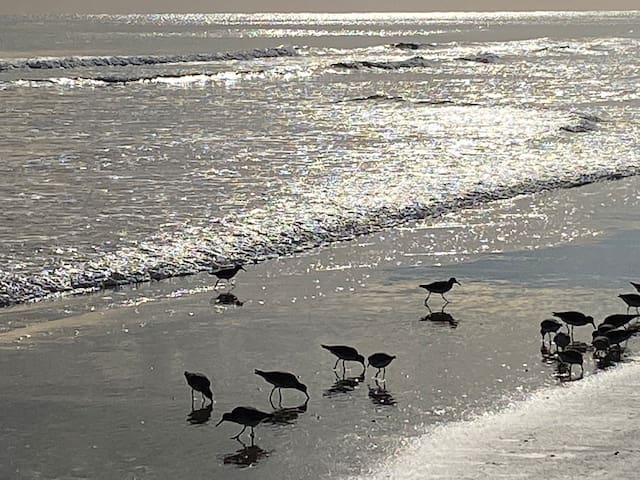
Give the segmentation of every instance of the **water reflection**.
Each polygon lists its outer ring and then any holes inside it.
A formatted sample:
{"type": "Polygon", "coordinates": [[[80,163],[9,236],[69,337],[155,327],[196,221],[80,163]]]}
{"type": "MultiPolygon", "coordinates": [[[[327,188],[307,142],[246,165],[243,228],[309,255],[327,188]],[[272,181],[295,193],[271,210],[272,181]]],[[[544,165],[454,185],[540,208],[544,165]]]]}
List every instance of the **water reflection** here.
{"type": "Polygon", "coordinates": [[[452,328],[456,328],[459,322],[449,313],[444,311],[447,305],[445,303],[440,311],[433,312],[427,304],[426,307],[430,313],[418,319],[421,321],[428,321],[447,324],[452,328]]]}
{"type": "Polygon", "coordinates": [[[213,403],[209,403],[207,406],[199,409],[193,409],[192,405],[192,411],[188,414],[187,419],[188,422],[193,425],[203,424],[209,421],[212,413],[213,407],[213,403]]]}
{"type": "Polygon", "coordinates": [[[244,302],[240,301],[236,295],[232,293],[228,292],[223,292],[216,297],[211,300],[211,304],[220,305],[224,305],[235,306],[239,307],[242,306],[244,302]]]}
{"type": "Polygon", "coordinates": [[[308,399],[304,403],[298,406],[294,407],[277,408],[272,412],[272,416],[267,421],[274,424],[293,424],[300,414],[305,413],[308,408],[308,399]]]}
{"type": "Polygon", "coordinates": [[[268,456],[270,452],[264,450],[258,446],[253,444],[253,439],[250,446],[248,446],[238,439],[238,441],[242,446],[242,448],[230,454],[224,455],[223,460],[224,464],[235,465],[239,467],[248,467],[256,464],[263,458],[268,456]]]}
{"type": "Polygon", "coordinates": [[[364,381],[364,371],[358,376],[350,377],[346,377],[344,371],[342,377],[339,376],[337,372],[333,371],[336,378],[335,382],[330,388],[326,389],[323,395],[329,397],[339,394],[348,393],[354,391],[358,386],[358,385],[364,381]]]}
{"type": "Polygon", "coordinates": [[[375,388],[367,384],[369,391],[368,395],[374,404],[378,405],[391,406],[396,405],[396,402],[391,393],[387,389],[385,381],[379,381],[377,378],[375,381],[375,388]]]}

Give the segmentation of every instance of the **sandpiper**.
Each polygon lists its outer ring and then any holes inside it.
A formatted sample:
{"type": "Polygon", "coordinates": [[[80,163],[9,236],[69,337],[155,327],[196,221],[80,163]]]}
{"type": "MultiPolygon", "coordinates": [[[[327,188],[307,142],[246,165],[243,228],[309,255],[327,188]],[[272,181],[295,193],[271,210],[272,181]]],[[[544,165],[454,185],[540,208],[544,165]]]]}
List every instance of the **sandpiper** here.
{"type": "Polygon", "coordinates": [[[441,295],[445,302],[449,302],[443,294],[446,293],[452,289],[454,283],[460,285],[460,284],[453,276],[449,280],[445,281],[438,281],[427,284],[422,284],[418,286],[425,289],[429,292],[425,300],[425,306],[427,303],[429,298],[432,293],[437,293],[441,295]]]}
{"type": "Polygon", "coordinates": [[[639,316],[638,314],[614,314],[606,317],[603,321],[601,325],[604,324],[612,325],[615,329],[625,325],[635,318],[639,316]]]}
{"type": "Polygon", "coordinates": [[[575,311],[568,311],[564,312],[552,312],[553,316],[555,316],[559,318],[567,324],[571,326],[570,333],[570,338],[573,343],[573,330],[574,326],[581,326],[589,324],[592,324],[594,329],[596,328],[593,318],[590,316],[584,315],[583,313],[575,311]]]}
{"type": "Polygon", "coordinates": [[[307,386],[299,381],[297,377],[291,373],[278,371],[262,371],[255,368],[255,373],[265,379],[269,383],[274,385],[269,397],[269,401],[272,402],[272,396],[276,389],[278,390],[280,403],[282,400],[281,389],[285,388],[295,389],[300,391],[306,395],[307,401],[309,398],[307,391],[307,386]]]}
{"type": "Polygon", "coordinates": [[[636,313],[640,313],[637,308],[640,307],[640,295],[638,294],[620,294],[622,295],[618,295],[627,305],[627,312],[628,314],[630,308],[632,307],[636,308],[636,313]]]}
{"type": "Polygon", "coordinates": [[[569,364],[569,380],[571,379],[572,369],[572,365],[580,365],[581,369],[581,374],[579,378],[582,378],[584,374],[583,367],[583,357],[581,353],[574,350],[569,349],[562,351],[558,352],[558,356],[560,361],[565,364],[569,364]]]}
{"type": "Polygon", "coordinates": [[[571,339],[570,336],[563,332],[558,332],[553,338],[553,342],[556,346],[557,351],[563,350],[571,343],[571,339]]]}
{"type": "Polygon", "coordinates": [[[236,435],[230,438],[239,440],[239,438],[246,429],[248,427],[252,428],[250,436],[253,443],[254,435],[254,427],[265,420],[272,417],[271,413],[263,412],[252,407],[244,407],[240,406],[235,408],[230,412],[224,413],[220,421],[216,425],[216,427],[225,421],[228,421],[243,425],[243,429],[236,435]]]}
{"type": "Polygon", "coordinates": [[[214,275],[218,278],[214,287],[215,289],[220,281],[220,280],[224,279],[229,283],[238,272],[240,270],[246,271],[241,264],[228,267],[224,267],[214,271],[213,270],[209,272],[214,275]]]}
{"type": "Polygon", "coordinates": [[[336,345],[332,346],[323,344],[321,347],[329,351],[337,357],[338,357],[335,364],[333,368],[335,370],[337,367],[339,362],[342,361],[343,363],[343,370],[345,370],[345,361],[355,361],[361,363],[363,367],[363,372],[367,369],[364,362],[364,358],[355,348],[348,346],[340,345],[336,345]]]}
{"type": "Polygon", "coordinates": [[[210,388],[211,382],[204,374],[195,372],[191,372],[185,371],[184,374],[188,384],[192,388],[191,393],[192,405],[193,403],[193,394],[194,390],[201,393],[203,402],[205,401],[205,395],[213,404],[213,394],[210,388]]]}
{"type": "Polygon", "coordinates": [[[540,332],[542,339],[542,346],[545,346],[545,339],[548,335],[549,339],[549,344],[551,344],[551,333],[555,333],[561,328],[562,324],[554,319],[544,319],[540,324],[540,332]]]}
{"type": "Polygon", "coordinates": [[[397,357],[394,355],[389,355],[385,353],[379,352],[381,353],[374,353],[368,357],[368,364],[378,369],[375,376],[377,378],[382,369],[383,375],[383,380],[386,374],[386,367],[397,357]]]}

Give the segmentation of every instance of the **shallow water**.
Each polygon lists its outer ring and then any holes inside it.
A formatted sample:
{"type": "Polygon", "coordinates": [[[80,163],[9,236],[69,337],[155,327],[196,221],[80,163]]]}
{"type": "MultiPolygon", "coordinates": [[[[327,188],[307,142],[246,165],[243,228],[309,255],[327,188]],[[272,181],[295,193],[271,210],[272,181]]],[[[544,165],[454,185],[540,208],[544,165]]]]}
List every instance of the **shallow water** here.
{"type": "Polygon", "coordinates": [[[71,17],[0,19],[8,33],[1,52],[0,93],[6,141],[1,144],[0,199],[5,206],[0,223],[0,303],[13,304],[54,293],[198,272],[214,264],[257,260],[287,254],[500,198],[638,173],[638,73],[636,13],[544,14],[313,16],[260,16],[115,16],[71,17]]]}
{"type": "MultiPolygon", "coordinates": [[[[58,323],[38,321],[19,336],[2,343],[0,398],[4,413],[0,475],[9,477],[162,478],[173,476],[241,478],[251,475],[261,478],[423,477],[426,472],[448,478],[451,471],[464,478],[480,478],[477,473],[514,461],[534,479],[538,466],[526,458],[553,453],[538,442],[551,442],[554,437],[537,418],[541,411],[554,422],[566,421],[554,362],[547,363],[540,355],[539,322],[554,310],[574,308],[591,313],[597,320],[624,307],[616,297],[635,276],[638,239],[637,178],[505,201],[486,209],[453,214],[446,225],[420,224],[409,230],[391,230],[359,242],[343,242],[310,254],[264,262],[240,273],[233,293],[244,305],[237,307],[216,304],[217,291],[187,294],[186,289],[213,285],[212,278],[202,275],[78,298],[70,298],[2,310],[2,320],[28,318],[29,311],[48,313],[63,306],[69,313],[58,323]],[[213,427],[223,413],[238,405],[250,405],[270,412],[268,384],[252,373],[254,368],[292,370],[308,385],[311,399],[303,412],[303,394],[285,390],[283,406],[299,410],[287,412],[286,423],[257,426],[255,448],[240,452],[243,446],[229,438],[241,429],[229,424],[213,427]],[[360,383],[338,382],[331,368],[335,359],[318,345],[348,342],[367,355],[380,350],[398,355],[386,372],[386,382],[376,385],[371,368],[360,383]],[[447,295],[451,301],[445,310],[458,324],[429,322],[418,282],[455,275],[463,283],[447,295]],[[212,379],[215,403],[209,417],[202,411],[201,424],[189,423],[191,407],[183,370],[204,370],[212,379]],[[490,447],[503,438],[503,428],[512,428],[518,446],[534,445],[520,457],[495,457],[490,447]],[[451,467],[444,454],[450,449],[464,454],[471,448],[474,456],[451,467]],[[132,307],[102,307],[121,295],[137,299],[132,307]],[[433,442],[439,443],[435,462],[421,461],[433,442]],[[545,388],[556,401],[545,407],[545,388]],[[529,214],[532,224],[515,219],[529,214]],[[236,465],[247,457],[251,468],[236,465]],[[467,444],[453,441],[468,436],[467,444]],[[473,438],[482,439],[475,450],[473,438]],[[144,295],[152,285],[156,293],[144,295]]],[[[624,374],[610,377],[585,364],[586,383],[571,402],[593,404],[591,385],[620,393],[635,387],[624,374]]],[[[348,364],[347,378],[359,375],[360,367],[348,364]]],[[[589,339],[589,329],[576,329],[580,340],[589,339]]],[[[443,303],[435,297],[429,302],[435,312],[443,303]]],[[[638,347],[631,341],[628,352],[631,356],[638,347]]]]}

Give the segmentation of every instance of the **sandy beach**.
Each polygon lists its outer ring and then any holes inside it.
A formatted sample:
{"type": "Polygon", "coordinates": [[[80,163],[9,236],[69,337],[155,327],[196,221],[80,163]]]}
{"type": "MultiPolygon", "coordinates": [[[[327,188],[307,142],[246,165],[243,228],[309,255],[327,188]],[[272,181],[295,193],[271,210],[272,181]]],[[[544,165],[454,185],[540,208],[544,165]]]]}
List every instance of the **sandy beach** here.
{"type": "MultiPolygon", "coordinates": [[[[635,177],[503,201],[488,208],[453,213],[435,222],[424,222],[333,245],[305,254],[251,265],[238,274],[233,294],[242,305],[222,305],[215,298],[227,289],[212,290],[215,278],[205,274],[0,310],[2,429],[0,433],[0,477],[19,479],[46,478],[339,478],[344,477],[421,478],[423,446],[439,438],[448,446],[447,460],[436,456],[430,467],[442,478],[494,478],[518,465],[520,476],[513,472],[504,478],[539,478],[531,459],[556,458],[544,471],[547,478],[598,478],[593,467],[637,449],[637,431],[626,424],[637,415],[637,401],[610,392],[605,403],[618,413],[605,449],[589,434],[555,436],[556,429],[541,422],[509,427],[509,435],[539,435],[545,445],[517,447],[515,455],[504,454],[504,443],[454,446],[441,438],[449,429],[463,429],[479,415],[528,415],[513,405],[534,403],[532,419],[546,414],[539,392],[573,390],[582,382],[561,385],[554,375],[554,364],[541,360],[538,324],[555,310],[585,310],[598,321],[608,314],[626,311],[617,294],[631,291],[628,281],[637,280],[640,237],[639,180],[635,177]],[[214,427],[224,413],[241,404],[272,412],[268,399],[270,386],[253,373],[253,369],[294,371],[309,388],[311,399],[305,406],[303,394],[285,389],[278,420],[257,426],[254,448],[228,439],[242,428],[230,422],[214,427]],[[331,370],[335,360],[320,344],[350,344],[366,355],[380,351],[398,355],[386,372],[386,382],[375,382],[373,368],[358,380],[361,366],[350,363],[344,380],[331,370]],[[455,276],[462,285],[449,292],[446,310],[457,324],[428,322],[419,283],[455,276]],[[215,406],[193,414],[183,371],[202,371],[211,378],[215,406]],[[580,455],[552,457],[553,452],[575,448],[596,459],[585,465],[580,455]],[[576,476],[566,476],[565,468],[575,468],[576,476]]],[[[588,412],[575,407],[577,418],[555,404],[547,407],[572,419],[567,428],[576,433],[588,412]]],[[[585,366],[586,380],[602,390],[597,378],[626,373],[597,373],[590,360],[585,366]]],[[[501,436],[499,426],[510,422],[484,418],[501,436]]],[[[577,338],[588,341],[591,330],[579,328],[577,338]]],[[[434,312],[443,306],[437,295],[429,301],[434,312]]]]}

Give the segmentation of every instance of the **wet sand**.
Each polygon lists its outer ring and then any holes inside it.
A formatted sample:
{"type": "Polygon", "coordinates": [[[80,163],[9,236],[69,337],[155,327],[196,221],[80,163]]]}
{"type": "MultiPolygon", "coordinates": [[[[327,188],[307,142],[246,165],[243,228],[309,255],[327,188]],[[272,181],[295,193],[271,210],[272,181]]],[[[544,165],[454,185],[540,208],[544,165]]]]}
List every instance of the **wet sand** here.
{"type": "MultiPolygon", "coordinates": [[[[416,439],[437,438],[434,428],[458,428],[476,415],[499,411],[543,388],[565,389],[554,375],[555,365],[541,360],[538,324],[554,310],[585,310],[597,319],[626,309],[616,295],[631,291],[628,280],[639,280],[640,215],[637,178],[524,197],[447,216],[441,220],[389,231],[324,248],[314,253],[252,265],[238,274],[236,287],[231,291],[243,305],[220,305],[215,298],[227,289],[211,290],[216,279],[205,274],[80,297],[71,297],[0,310],[0,404],[2,411],[0,478],[322,478],[376,474],[389,457],[411,464],[425,455],[402,457],[416,439]],[[241,404],[272,412],[268,399],[271,387],[253,373],[253,369],[294,371],[309,388],[311,399],[305,406],[302,393],[286,390],[275,422],[257,426],[254,448],[228,439],[242,428],[228,423],[213,427],[222,414],[241,404]],[[399,356],[387,369],[386,383],[375,382],[373,368],[360,378],[361,366],[350,364],[343,380],[331,370],[336,359],[319,346],[323,344],[352,344],[366,356],[381,350],[399,356]],[[445,311],[455,319],[455,324],[426,321],[425,294],[416,285],[452,276],[463,284],[446,295],[451,301],[445,311]],[[214,406],[193,412],[183,371],[204,371],[212,380],[214,406]]],[[[457,472],[474,479],[478,463],[463,454],[457,472]]],[[[497,466],[521,465],[523,456],[496,454],[497,466]]],[[[575,437],[545,435],[546,440],[570,448],[575,437]]],[[[578,339],[589,340],[590,329],[577,329],[578,339]]],[[[438,312],[443,302],[435,295],[429,303],[438,312]]],[[[636,406],[618,399],[631,416],[636,406]]],[[[586,363],[586,376],[595,378],[593,364],[586,363]]],[[[623,442],[638,441],[622,431],[623,442]]],[[[415,463],[406,478],[421,470],[415,463]]],[[[551,470],[548,478],[566,478],[551,470]]],[[[597,463],[609,457],[594,455],[597,463]]]]}

